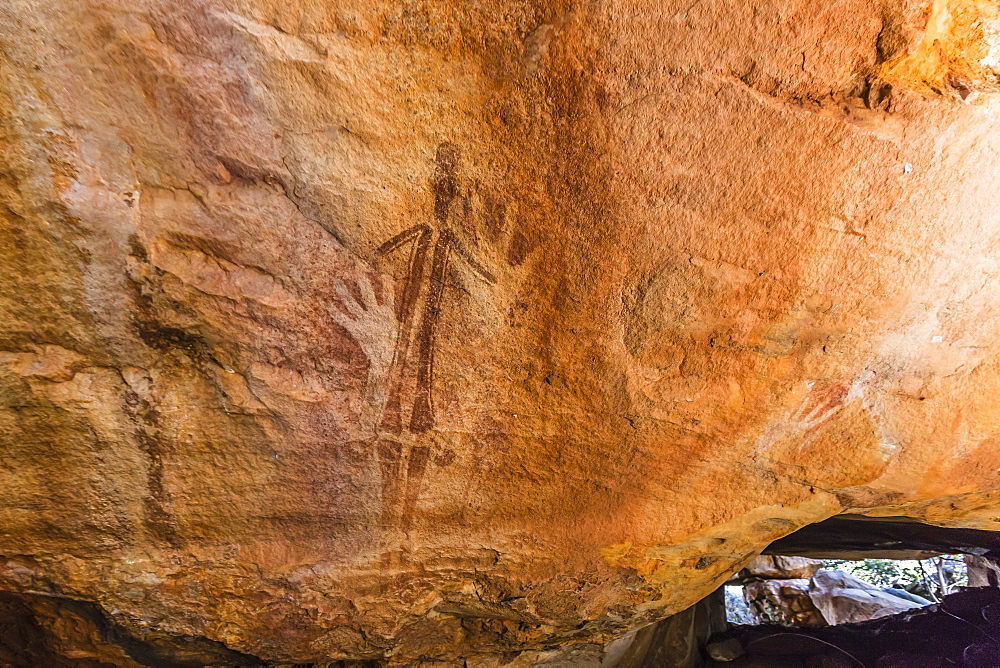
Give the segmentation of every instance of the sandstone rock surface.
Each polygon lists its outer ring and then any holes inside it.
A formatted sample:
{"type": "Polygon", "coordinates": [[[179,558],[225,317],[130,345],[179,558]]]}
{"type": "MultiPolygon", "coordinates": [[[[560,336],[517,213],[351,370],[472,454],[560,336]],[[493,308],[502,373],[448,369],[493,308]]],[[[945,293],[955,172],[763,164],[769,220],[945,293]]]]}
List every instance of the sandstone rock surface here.
{"type": "Polygon", "coordinates": [[[266,663],[347,659],[530,662],[571,644],[599,657],[605,642],[698,602],[774,539],[845,511],[981,529],[1000,529],[1000,322],[1000,99],[1000,18],[988,0],[847,0],[835,4],[790,0],[537,1],[7,0],[0,8],[0,585],[9,609],[47,621],[30,628],[78,628],[89,653],[115,665],[116,656],[253,656],[266,663]]]}
{"type": "Polygon", "coordinates": [[[827,624],[826,618],[815,605],[810,595],[811,579],[790,579],[754,581],[744,586],[744,596],[755,617],[755,624],[775,624],[804,627],[823,626],[827,624]]]}
{"type": "Polygon", "coordinates": [[[1000,587],[1000,564],[994,559],[970,555],[966,555],[965,559],[968,575],[968,587],[1000,587]]]}
{"type": "Polygon", "coordinates": [[[810,579],[807,593],[813,604],[821,613],[823,618],[831,625],[846,624],[885,617],[928,605],[930,601],[922,603],[906,599],[840,571],[821,570],[810,579]]]}
{"type": "Polygon", "coordinates": [[[822,568],[823,564],[822,560],[793,556],[771,555],[762,555],[750,560],[740,574],[743,578],[770,579],[776,580],[789,579],[807,579],[811,577],[822,568]]]}

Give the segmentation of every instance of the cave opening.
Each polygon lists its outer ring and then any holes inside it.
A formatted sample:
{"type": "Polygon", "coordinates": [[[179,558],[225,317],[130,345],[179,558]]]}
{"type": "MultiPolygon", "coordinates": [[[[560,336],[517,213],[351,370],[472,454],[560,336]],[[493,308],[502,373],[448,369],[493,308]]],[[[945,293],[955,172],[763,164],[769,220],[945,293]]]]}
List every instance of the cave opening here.
{"type": "Polygon", "coordinates": [[[910,560],[875,558],[855,560],[776,556],[763,556],[755,559],[725,584],[726,619],[729,623],[749,625],[772,624],[813,627],[865,621],[939,603],[946,597],[968,586],[970,566],[975,576],[978,556],[960,555],[939,555],[910,560]]]}
{"type": "Polygon", "coordinates": [[[835,666],[1000,666],[1000,532],[934,526],[908,518],[842,515],[806,527],[772,543],[761,554],[727,582],[723,590],[728,623],[725,631],[713,635],[705,646],[705,665],[752,666],[830,665],[835,666]]]}

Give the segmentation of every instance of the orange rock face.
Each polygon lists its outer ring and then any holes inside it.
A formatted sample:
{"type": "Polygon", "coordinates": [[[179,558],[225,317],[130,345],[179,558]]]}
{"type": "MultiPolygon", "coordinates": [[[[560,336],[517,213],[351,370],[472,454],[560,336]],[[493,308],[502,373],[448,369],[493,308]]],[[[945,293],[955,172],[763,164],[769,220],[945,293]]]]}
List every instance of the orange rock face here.
{"type": "Polygon", "coordinates": [[[1000,22],[992,2],[961,0],[818,3],[801,0],[637,2],[409,2],[12,0],[0,14],[0,591],[79,599],[140,640],[192,636],[265,661],[469,659],[602,643],[699,601],[776,538],[846,510],[986,529],[1000,529],[1000,369],[997,358],[1000,249],[1000,22]]]}

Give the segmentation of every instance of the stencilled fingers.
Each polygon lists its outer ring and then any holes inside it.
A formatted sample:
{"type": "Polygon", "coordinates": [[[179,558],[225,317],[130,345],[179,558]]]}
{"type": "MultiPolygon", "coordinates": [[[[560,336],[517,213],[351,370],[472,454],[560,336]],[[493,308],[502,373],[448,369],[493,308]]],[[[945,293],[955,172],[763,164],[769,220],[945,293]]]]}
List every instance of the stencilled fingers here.
{"type": "Polygon", "coordinates": [[[827,402],[818,404],[802,414],[797,416],[797,421],[802,428],[809,429],[820,424],[833,415],[840,407],[840,403],[832,400],[827,402]]]}
{"type": "Polygon", "coordinates": [[[791,416],[791,423],[801,431],[808,432],[820,426],[834,416],[844,405],[848,389],[841,385],[825,385],[812,388],[803,403],[791,416]]]}
{"type": "Polygon", "coordinates": [[[368,271],[358,272],[354,280],[360,299],[356,297],[344,280],[338,278],[332,286],[340,301],[328,307],[331,319],[346,330],[351,337],[356,341],[369,362],[369,372],[366,387],[368,397],[379,410],[385,401],[386,390],[398,333],[398,324],[395,311],[394,286],[391,275],[377,274],[374,283],[368,271]]]}
{"type": "Polygon", "coordinates": [[[374,320],[384,321],[387,315],[395,319],[393,304],[393,284],[391,276],[378,274],[377,284],[382,295],[381,300],[376,294],[375,288],[367,273],[361,273],[354,281],[361,295],[360,300],[355,297],[344,280],[336,278],[332,286],[340,301],[329,308],[330,313],[334,320],[349,330],[357,329],[359,321],[374,320]]]}

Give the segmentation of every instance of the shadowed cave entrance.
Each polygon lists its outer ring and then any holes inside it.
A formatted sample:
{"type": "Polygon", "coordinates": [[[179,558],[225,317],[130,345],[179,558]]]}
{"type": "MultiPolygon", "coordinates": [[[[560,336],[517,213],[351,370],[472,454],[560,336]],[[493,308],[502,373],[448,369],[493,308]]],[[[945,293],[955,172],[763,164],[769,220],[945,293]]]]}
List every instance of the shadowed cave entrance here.
{"type": "Polygon", "coordinates": [[[766,555],[799,556],[826,559],[834,558],[855,560],[874,557],[892,559],[917,559],[926,554],[968,554],[1000,560],[1000,532],[971,529],[938,527],[902,517],[871,518],[857,515],[840,515],[819,523],[807,526],[774,542],[762,552],[766,555]]]}
{"type": "MultiPolygon", "coordinates": [[[[963,555],[968,566],[968,584],[934,604],[862,622],[808,628],[767,624],[754,626],[732,625],[711,635],[697,656],[662,660],[658,665],[694,666],[873,666],[877,667],[946,666],[1000,666],[1000,533],[973,529],[937,527],[901,517],[871,518],[844,514],[804,528],[771,544],[762,554],[774,557],[804,557],[812,559],[864,560],[869,559],[919,560],[942,555],[963,555]]],[[[646,661],[634,665],[657,665],[646,661]]]]}

